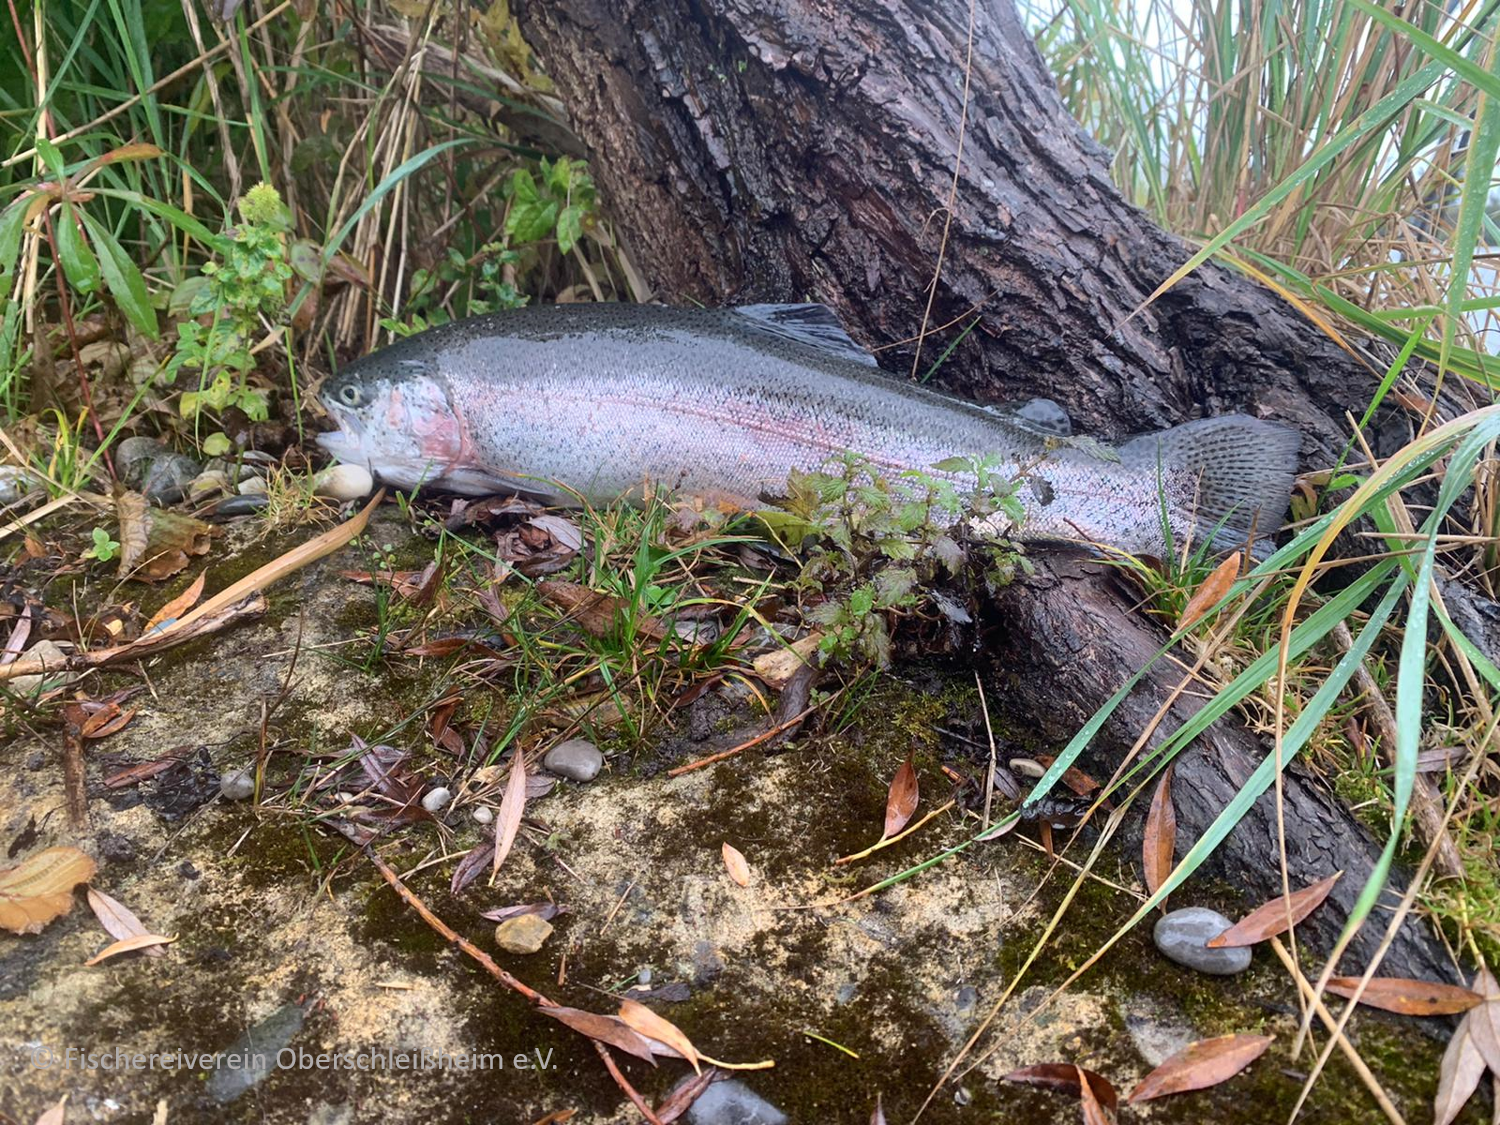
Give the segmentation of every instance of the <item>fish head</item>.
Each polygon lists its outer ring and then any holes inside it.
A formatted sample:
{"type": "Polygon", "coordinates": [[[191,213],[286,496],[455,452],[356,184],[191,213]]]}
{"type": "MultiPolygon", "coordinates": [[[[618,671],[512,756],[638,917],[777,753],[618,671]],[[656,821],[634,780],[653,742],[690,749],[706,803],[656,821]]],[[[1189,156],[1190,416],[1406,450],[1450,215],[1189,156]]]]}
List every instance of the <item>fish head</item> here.
{"type": "Polygon", "coordinates": [[[449,472],[462,466],[468,451],[463,422],[451,401],[446,384],[422,363],[390,361],[379,353],[349,365],[323,383],[318,399],[340,428],[317,436],[318,444],[339,462],[364,465],[375,477],[400,489],[411,489],[440,482],[449,472]]]}

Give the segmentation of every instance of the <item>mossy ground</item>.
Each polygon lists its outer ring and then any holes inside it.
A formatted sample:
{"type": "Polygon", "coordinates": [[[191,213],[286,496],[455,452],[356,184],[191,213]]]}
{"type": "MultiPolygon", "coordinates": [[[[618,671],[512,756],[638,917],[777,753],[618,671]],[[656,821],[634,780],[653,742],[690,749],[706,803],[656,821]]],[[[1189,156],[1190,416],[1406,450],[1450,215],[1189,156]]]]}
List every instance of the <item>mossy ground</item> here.
{"type": "MultiPolygon", "coordinates": [[[[114,762],[153,758],[175,745],[203,747],[216,770],[245,766],[259,745],[261,707],[281,695],[295,649],[301,649],[285,701],[270,721],[269,791],[285,786],[311,748],[325,753],[390,732],[429,776],[459,772],[411,720],[446,682],[440,663],[350,658],[351,637],[374,623],[370,592],[336,576],[361,562],[336,556],[297,574],[274,593],[267,617],[148,662],[139,715],[123,732],[90,748],[91,830],[75,837],[66,826],[56,731],[36,721],[0,750],[0,844],[9,845],[35,816],[39,847],[74,842],[101,859],[96,885],[130,905],[149,928],[180,935],[162,959],[132,955],[85,969],[81,965],[108,941],[83,904],[36,936],[0,938],[0,1110],[28,1122],[65,1091],[80,1119],[145,1123],[165,1099],[170,1121],[529,1121],[571,1107],[576,1125],[632,1120],[590,1046],[503,990],[404,907],[356,851],[284,798],[260,809],[213,800],[178,821],[165,821],[136,790],[107,795],[97,785],[114,762]],[[26,1045],[215,1050],[290,1002],[308,1009],[295,1045],[308,1050],[553,1051],[549,1071],[371,1073],[283,1069],[226,1107],[208,1102],[204,1073],[45,1071],[25,1065],[26,1045]]],[[[447,891],[454,861],[481,838],[470,809],[499,796],[464,792],[443,827],[405,828],[382,852],[438,914],[484,949],[495,949],[481,909],[551,897],[570,906],[543,952],[527,958],[499,954],[500,964],[562,1003],[611,1012],[622,987],[649,968],[653,985],[687,982],[690,999],[657,1007],[716,1058],[777,1063],[741,1077],[798,1122],[867,1122],[878,1091],[892,1121],[906,1120],[1027,957],[1068,886],[1042,855],[1013,837],[971,852],[855,904],[838,899],[970,835],[974,822],[946,813],[909,840],[851,868],[829,865],[879,837],[889,777],[910,756],[922,781],[924,810],[948,797],[942,764],[976,776],[983,755],[937,730],[983,731],[971,670],[960,664],[900,666],[825,731],[672,779],[661,768],[736,742],[760,720],[720,699],[695,740],[680,720],[641,747],[618,747],[605,774],[586,787],[564,786],[529,807],[529,822],[493,888],[482,879],[456,900],[447,891]],[[746,854],[754,874],[749,888],[728,880],[719,855],[725,840],[746,854]]],[[[1276,1033],[1279,1044],[1245,1074],[1215,1090],[1159,1103],[1138,1116],[1164,1122],[1261,1122],[1285,1117],[1307,1063],[1285,1056],[1297,1013],[1283,973],[1262,952],[1249,975],[1225,980],[1183,972],[1157,955],[1142,927],[1058,1001],[1037,1006],[1127,918],[1133,899],[1089,882],[984,1041],[995,1053],[935,1099],[925,1122],[1070,1121],[1077,1110],[1058,1097],[997,1081],[1012,1066],[1074,1060],[1128,1088],[1149,1069],[1126,1020],[1145,1007],[1199,1036],[1249,1030],[1276,1033]]],[[[1362,1014],[1353,1025],[1365,1056],[1410,1119],[1422,1119],[1433,1095],[1441,1043],[1405,1022],[1362,1014]]],[[[1382,1120],[1338,1056],[1311,1100],[1307,1121],[1382,1120]]],[[[685,1069],[626,1062],[623,1069],[648,1096],[661,1096],[685,1069]]],[[[277,554],[273,541],[214,565],[210,590],[277,554]]],[[[375,535],[418,558],[424,548],[388,522],[375,535]]],[[[86,685],[96,694],[139,680],[123,671],[86,685]]],[[[1110,852],[1110,878],[1130,882],[1132,860],[1110,852]]],[[[1226,895],[1204,892],[1207,901],[1235,912],[1226,895]]],[[[1005,731],[1007,746],[1025,745],[1025,731],[1005,731]]]]}

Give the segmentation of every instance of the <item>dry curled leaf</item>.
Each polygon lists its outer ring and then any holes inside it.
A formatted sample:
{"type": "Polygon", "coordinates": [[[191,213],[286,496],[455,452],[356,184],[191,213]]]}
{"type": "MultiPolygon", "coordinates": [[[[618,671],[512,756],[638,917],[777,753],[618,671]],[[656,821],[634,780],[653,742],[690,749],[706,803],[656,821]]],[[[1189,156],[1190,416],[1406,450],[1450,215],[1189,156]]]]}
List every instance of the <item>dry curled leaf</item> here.
{"type": "Polygon", "coordinates": [[[1198,588],[1185,606],[1178,623],[1178,629],[1184,629],[1192,625],[1217,604],[1231,589],[1239,572],[1241,564],[1241,552],[1235,552],[1223,560],[1198,588]]]}
{"type": "Polygon", "coordinates": [[[96,869],[95,861],[74,847],[51,847],[28,857],[19,864],[0,871],[0,927],[15,933],[38,933],[51,921],[72,909],[72,889],[92,878],[96,869]]]}
{"type": "Polygon", "coordinates": [[[145,626],[143,633],[147,634],[160,629],[164,629],[195,605],[202,595],[208,570],[204,570],[181,594],[169,601],[158,610],[145,626]]]}
{"type": "Polygon", "coordinates": [[[901,831],[911,819],[919,802],[919,785],[912,760],[908,758],[898,769],[890,785],[887,800],[883,838],[888,838],[901,831]]]}
{"type": "MultiPolygon", "coordinates": [[[[110,936],[118,940],[145,935],[150,933],[129,908],[102,891],[89,887],[87,891],[87,901],[103,927],[110,936]]],[[[146,948],[148,956],[163,957],[165,952],[155,945],[146,948]]]]}
{"type": "Polygon", "coordinates": [[[146,933],[120,940],[111,944],[94,956],[84,962],[85,966],[94,966],[120,954],[146,949],[177,941],[177,935],[159,935],[146,933]]]}
{"type": "Polygon", "coordinates": [[[741,887],[748,887],[750,880],[750,870],[747,862],[742,853],[727,842],[723,842],[721,849],[724,863],[731,878],[741,887]]]}
{"type": "Polygon", "coordinates": [[[1274,1040],[1274,1036],[1233,1034],[1194,1042],[1168,1059],[1145,1077],[1129,1095],[1128,1102],[1134,1104],[1171,1094],[1207,1088],[1221,1083],[1232,1077],[1262,1055],[1274,1040]]]}
{"type": "Polygon", "coordinates": [[[1287,898],[1279,896],[1261,905],[1230,928],[1205,943],[1208,948],[1238,947],[1252,945],[1283,933],[1291,926],[1301,922],[1324,901],[1341,875],[1341,870],[1324,879],[1296,890],[1287,898]]]}
{"type": "MultiPolygon", "coordinates": [[[[1377,978],[1370,979],[1359,1000],[1361,1004],[1405,1015],[1428,1016],[1459,1014],[1479,1004],[1483,998],[1475,991],[1450,984],[1403,978],[1377,978]]],[[[1332,977],[1326,983],[1327,992],[1350,999],[1355,995],[1360,977],[1332,977]]]]}
{"type": "Polygon", "coordinates": [[[120,551],[118,573],[120,577],[159,581],[187,568],[191,557],[206,554],[210,548],[212,528],[209,524],[174,511],[151,507],[142,495],[123,491],[115,499],[119,530],[120,551]]]}
{"type": "Polygon", "coordinates": [[[680,1053],[693,1067],[696,1072],[701,1072],[697,1051],[684,1033],[672,1023],[636,1001],[627,999],[621,1002],[619,1017],[632,1029],[649,1038],[657,1040],[680,1053]]]}
{"type": "Polygon", "coordinates": [[[1143,868],[1145,881],[1149,892],[1154,895],[1170,874],[1174,863],[1176,819],[1171,797],[1171,784],[1173,767],[1169,765],[1162,775],[1152,800],[1146,820],[1143,839],[1143,868]]]}

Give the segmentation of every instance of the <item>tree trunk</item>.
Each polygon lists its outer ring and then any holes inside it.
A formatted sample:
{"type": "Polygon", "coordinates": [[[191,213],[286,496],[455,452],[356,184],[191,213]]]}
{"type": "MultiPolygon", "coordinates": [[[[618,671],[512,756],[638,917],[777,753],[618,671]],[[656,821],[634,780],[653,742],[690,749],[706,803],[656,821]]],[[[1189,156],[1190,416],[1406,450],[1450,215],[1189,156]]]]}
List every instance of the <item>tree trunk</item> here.
{"type": "MultiPolygon", "coordinates": [[[[1273,294],[1216,266],[1203,267],[1142,313],[1131,315],[1190,252],[1123,199],[1110,181],[1106,153],[1065,113],[1047,70],[1009,0],[973,1],[942,0],[511,0],[524,32],[562,93],[606,202],[649,282],[667,299],[715,305],[809,299],[830,304],[890,372],[923,374],[972,321],[978,323],[944,360],[935,381],[983,402],[1008,402],[1041,395],[1065,405],[1079,430],[1110,439],[1233,410],[1290,422],[1302,429],[1307,462],[1327,465],[1343,443],[1345,408],[1368,399],[1373,375],[1273,294]]],[[[1100,577],[1072,574],[1025,583],[1000,599],[1005,621],[999,642],[1027,719],[1086,718],[1157,643],[1153,632],[1100,577]]],[[[1299,818],[1293,880],[1343,867],[1351,898],[1377,849],[1337,805],[1297,776],[1288,785],[1288,816],[1299,818]]],[[[1180,833],[1191,840],[1211,820],[1265,747],[1242,728],[1222,723],[1178,770],[1180,833]]],[[[1221,866],[1256,902],[1280,891],[1266,797],[1226,847],[1221,866]]],[[[1410,926],[1386,962],[1389,971],[1431,976],[1440,969],[1440,950],[1410,926]]],[[[1117,756],[1161,699],[1153,683],[1097,749],[1117,756]]],[[[1325,909],[1298,930],[1326,951],[1342,921],[1325,909]]]]}

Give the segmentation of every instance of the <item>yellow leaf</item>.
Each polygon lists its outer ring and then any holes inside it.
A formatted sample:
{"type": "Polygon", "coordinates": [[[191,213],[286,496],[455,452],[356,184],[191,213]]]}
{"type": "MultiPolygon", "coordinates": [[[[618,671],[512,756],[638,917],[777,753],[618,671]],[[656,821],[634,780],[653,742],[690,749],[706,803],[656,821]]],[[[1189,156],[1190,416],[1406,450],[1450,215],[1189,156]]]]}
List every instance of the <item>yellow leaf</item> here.
{"type": "Polygon", "coordinates": [[[672,1023],[636,1001],[627,999],[622,1002],[619,1015],[626,1024],[638,1033],[661,1042],[677,1051],[691,1064],[696,1072],[700,1071],[697,1050],[682,1031],[672,1023]]]}
{"type": "Polygon", "coordinates": [[[89,880],[95,874],[96,864],[90,857],[73,847],[54,847],[35,853],[17,865],[0,871],[0,927],[16,933],[39,933],[51,920],[71,910],[73,888],[89,880]]]}

